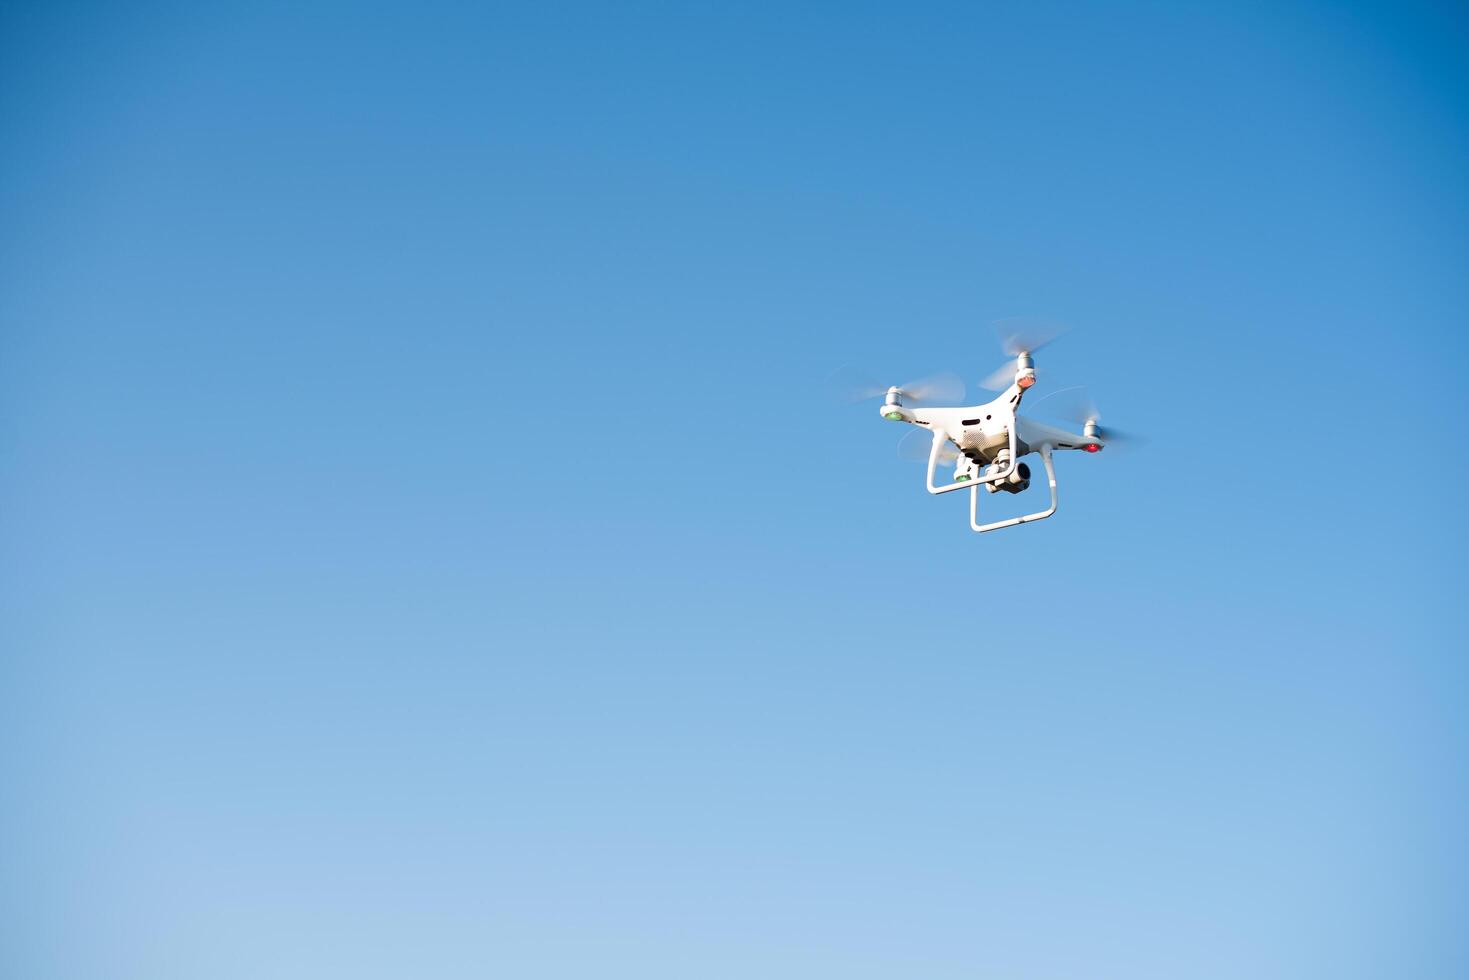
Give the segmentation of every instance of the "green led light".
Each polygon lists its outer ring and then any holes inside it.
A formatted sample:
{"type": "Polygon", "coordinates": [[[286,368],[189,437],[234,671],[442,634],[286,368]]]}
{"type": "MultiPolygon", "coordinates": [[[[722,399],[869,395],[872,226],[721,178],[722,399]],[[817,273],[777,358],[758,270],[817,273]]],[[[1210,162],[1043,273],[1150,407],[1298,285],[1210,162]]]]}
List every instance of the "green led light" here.
{"type": "Polygon", "coordinates": [[[966,474],[957,477],[955,482],[962,482],[967,481],[971,479],[970,475],[966,474]]]}
{"type": "Polygon", "coordinates": [[[889,420],[898,421],[904,420],[902,414],[898,412],[889,412],[884,414],[884,417],[889,420]]]}

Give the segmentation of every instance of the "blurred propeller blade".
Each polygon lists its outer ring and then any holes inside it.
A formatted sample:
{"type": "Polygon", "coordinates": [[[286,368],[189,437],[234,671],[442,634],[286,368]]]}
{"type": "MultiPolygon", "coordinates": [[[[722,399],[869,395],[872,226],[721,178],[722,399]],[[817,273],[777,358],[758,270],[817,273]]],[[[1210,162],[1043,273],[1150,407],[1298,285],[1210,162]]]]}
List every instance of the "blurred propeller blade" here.
{"type": "Polygon", "coordinates": [[[1103,444],[1110,447],[1124,447],[1128,449],[1136,448],[1146,444],[1147,440],[1131,432],[1120,430],[1110,426],[1099,425],[1098,434],[1103,444]]]}
{"type": "MultiPolygon", "coordinates": [[[[932,433],[920,427],[915,426],[899,441],[897,449],[899,457],[905,460],[926,462],[929,458],[932,445],[932,433]]],[[[958,459],[961,455],[947,440],[940,449],[939,457],[940,462],[949,463],[958,459]]]]}
{"type": "Polygon", "coordinates": [[[1031,414],[1043,415],[1072,423],[1078,426],[1084,425],[1088,421],[1101,421],[1100,412],[1086,387],[1082,385],[1074,385],[1055,390],[1027,404],[1027,408],[1031,414]]]}
{"type": "Polygon", "coordinates": [[[875,379],[851,365],[843,365],[835,370],[826,380],[825,385],[829,397],[836,402],[848,404],[884,396],[889,386],[878,383],[875,379]]]}
{"type": "MultiPolygon", "coordinates": [[[[954,372],[943,372],[900,385],[903,406],[920,407],[924,405],[959,405],[965,396],[965,384],[954,372]]],[[[825,385],[829,395],[835,401],[848,404],[886,396],[890,385],[880,383],[864,372],[845,364],[830,375],[825,385]]]]}
{"type": "Polygon", "coordinates": [[[980,387],[992,391],[1005,391],[1014,381],[1017,370],[1016,362],[1012,360],[1006,362],[993,372],[978,383],[980,387]]]}
{"type": "Polygon", "coordinates": [[[1134,434],[1102,424],[1102,413],[1086,387],[1080,384],[1059,389],[1040,398],[1027,406],[1030,414],[1043,416],[1067,422],[1078,428],[1085,426],[1088,421],[1098,424],[1097,436],[1103,445],[1133,448],[1145,444],[1146,440],[1134,434]]]}
{"type": "Polygon", "coordinates": [[[951,372],[942,372],[900,386],[905,406],[939,405],[959,405],[965,397],[965,385],[958,375],[951,372]]]}
{"type": "Polygon", "coordinates": [[[1034,353],[1066,333],[1069,328],[1059,322],[1033,317],[1013,317],[994,321],[993,325],[1003,351],[1012,357],[1016,357],[1023,353],[1034,353]]]}

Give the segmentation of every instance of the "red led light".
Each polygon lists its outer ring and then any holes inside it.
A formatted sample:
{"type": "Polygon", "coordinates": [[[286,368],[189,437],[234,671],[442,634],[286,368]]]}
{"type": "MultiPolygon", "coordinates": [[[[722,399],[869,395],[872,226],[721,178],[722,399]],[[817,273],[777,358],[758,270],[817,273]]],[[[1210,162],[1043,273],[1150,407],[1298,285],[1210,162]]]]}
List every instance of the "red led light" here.
{"type": "Polygon", "coordinates": [[[1096,443],[1087,443],[1080,448],[1089,453],[1094,453],[1099,452],[1102,448],[1102,446],[1096,443]]]}
{"type": "Polygon", "coordinates": [[[1024,375],[1017,379],[1017,385],[1022,389],[1027,389],[1032,386],[1035,382],[1034,376],[1028,375],[1024,375]]]}

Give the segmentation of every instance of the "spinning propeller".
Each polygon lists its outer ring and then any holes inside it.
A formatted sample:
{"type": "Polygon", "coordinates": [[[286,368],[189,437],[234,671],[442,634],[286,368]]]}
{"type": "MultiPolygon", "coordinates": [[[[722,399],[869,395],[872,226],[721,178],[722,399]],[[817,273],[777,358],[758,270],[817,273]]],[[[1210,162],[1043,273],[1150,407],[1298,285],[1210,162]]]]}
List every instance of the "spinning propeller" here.
{"type": "MultiPolygon", "coordinates": [[[[953,372],[942,372],[897,386],[903,404],[913,407],[928,405],[960,404],[965,395],[965,383],[953,372]]],[[[848,403],[887,396],[891,386],[881,384],[848,366],[843,366],[831,375],[827,383],[836,399],[848,403]]]]}
{"type": "MultiPolygon", "coordinates": [[[[910,428],[897,445],[898,457],[905,460],[927,462],[930,456],[933,434],[922,428],[910,428]]],[[[961,455],[950,443],[946,442],[939,448],[939,463],[949,463],[958,460],[961,455]]]]}
{"type": "Polygon", "coordinates": [[[1100,441],[1083,447],[1087,452],[1098,452],[1103,445],[1137,445],[1142,441],[1136,436],[1110,426],[1101,426],[1102,417],[1101,412],[1085,386],[1077,385],[1059,389],[1044,396],[1029,405],[1030,411],[1074,424],[1082,429],[1084,436],[1100,441]]]}
{"type": "Polygon", "coordinates": [[[1067,332],[1069,328],[1057,322],[1030,317],[1016,317],[996,321],[992,324],[1002,350],[1014,360],[1008,361],[991,374],[979,382],[979,386],[988,390],[1003,391],[1013,382],[1018,371],[1034,365],[1026,363],[1030,356],[1067,332]]]}

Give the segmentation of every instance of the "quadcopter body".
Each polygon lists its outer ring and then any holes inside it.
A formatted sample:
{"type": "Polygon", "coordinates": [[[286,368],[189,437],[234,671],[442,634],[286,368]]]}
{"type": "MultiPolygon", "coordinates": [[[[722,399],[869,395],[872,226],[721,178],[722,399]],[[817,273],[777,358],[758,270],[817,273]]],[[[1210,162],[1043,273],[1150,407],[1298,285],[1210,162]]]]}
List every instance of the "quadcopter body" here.
{"type": "MultiPolygon", "coordinates": [[[[1033,351],[1043,344],[1011,341],[1007,346],[1015,356],[1013,380],[999,396],[984,404],[956,407],[932,407],[918,404],[913,392],[897,386],[887,388],[880,411],[884,419],[913,425],[930,433],[926,487],[934,495],[967,489],[970,493],[970,523],[973,531],[985,532],[1041,520],[1053,515],[1057,507],[1057,488],[1052,454],[1057,451],[1100,452],[1108,442],[1095,407],[1085,406],[1076,421],[1082,431],[1074,432],[1018,415],[1023,399],[1036,382],[1033,351]],[[1024,458],[1032,454],[1039,455],[1048,480],[1049,507],[1023,516],[983,524],[979,523],[979,491],[1021,493],[1029,487],[1032,475],[1024,458]],[[943,484],[936,482],[940,466],[953,463],[952,476],[943,484]]],[[[1008,375],[1008,364],[1000,376],[1008,375]]]]}

